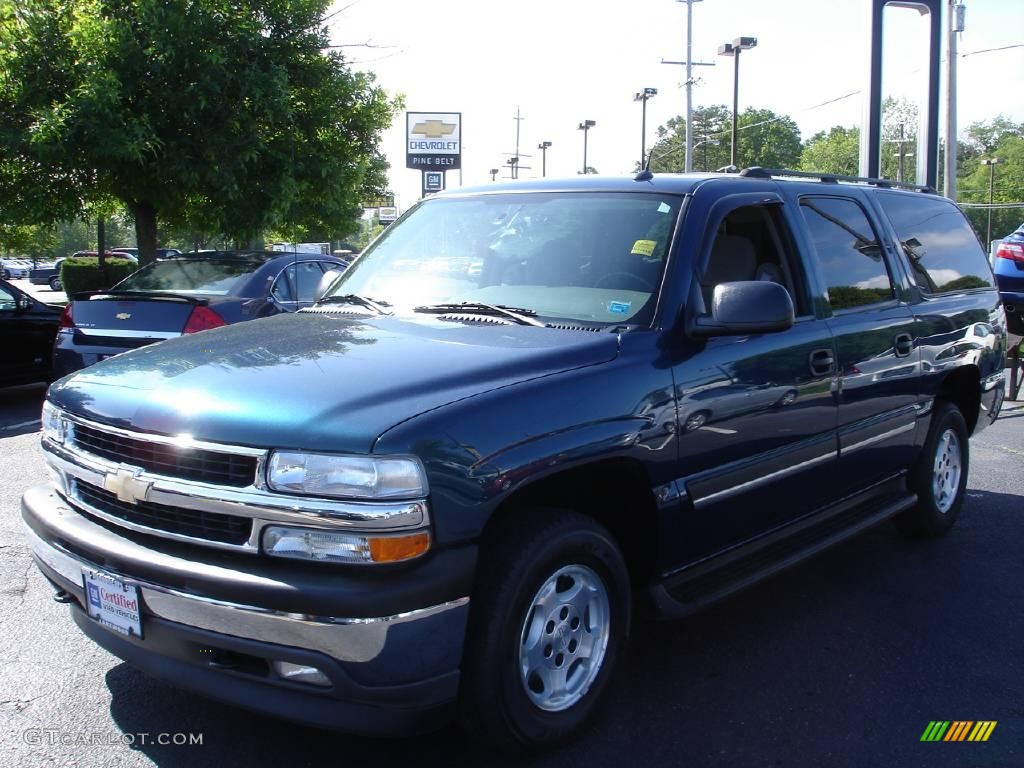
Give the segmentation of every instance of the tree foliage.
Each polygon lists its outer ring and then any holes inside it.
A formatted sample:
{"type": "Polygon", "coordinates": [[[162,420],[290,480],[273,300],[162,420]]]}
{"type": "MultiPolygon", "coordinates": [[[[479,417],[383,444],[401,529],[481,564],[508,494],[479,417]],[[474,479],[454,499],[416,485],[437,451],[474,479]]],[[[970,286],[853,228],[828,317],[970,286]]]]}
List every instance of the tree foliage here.
{"type": "Polygon", "coordinates": [[[806,171],[842,175],[858,175],[860,131],[855,127],[847,128],[835,126],[828,133],[820,132],[809,139],[802,152],[799,169],[806,171]]]}
{"type": "Polygon", "coordinates": [[[342,235],[354,228],[362,194],[384,190],[387,165],[377,148],[381,131],[389,125],[398,106],[374,85],[372,76],[348,70],[341,54],[330,50],[323,20],[328,0],[0,0],[0,205],[29,221],[70,219],[91,202],[111,197],[122,202],[134,219],[141,259],[152,259],[159,219],[179,227],[225,233],[243,241],[272,226],[293,226],[342,235]]]}
{"type": "MultiPolygon", "coordinates": [[[[798,164],[802,148],[799,129],[791,117],[776,114],[770,110],[750,107],[739,115],[738,127],[737,163],[740,168],[756,165],[767,167],[793,167],[798,164]]],[[[693,167],[695,171],[714,171],[729,165],[731,156],[731,111],[724,104],[697,108],[694,112],[694,144],[693,167]]],[[[653,149],[652,171],[682,171],[685,164],[685,118],[674,117],[658,128],[658,138],[653,149]]]]}

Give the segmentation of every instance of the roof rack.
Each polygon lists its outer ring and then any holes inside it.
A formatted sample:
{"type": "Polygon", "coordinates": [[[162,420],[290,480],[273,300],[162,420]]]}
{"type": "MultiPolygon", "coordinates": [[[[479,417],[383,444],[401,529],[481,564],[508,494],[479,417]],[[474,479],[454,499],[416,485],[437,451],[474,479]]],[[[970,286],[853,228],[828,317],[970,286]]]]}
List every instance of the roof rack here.
{"type": "Polygon", "coordinates": [[[840,182],[863,183],[884,188],[903,188],[937,195],[937,190],[930,186],[877,178],[841,175],[783,169],[769,169],[755,166],[746,168],[739,173],[741,177],[768,179],[779,177],[786,177],[815,179],[824,183],[836,183],[840,182]]]}

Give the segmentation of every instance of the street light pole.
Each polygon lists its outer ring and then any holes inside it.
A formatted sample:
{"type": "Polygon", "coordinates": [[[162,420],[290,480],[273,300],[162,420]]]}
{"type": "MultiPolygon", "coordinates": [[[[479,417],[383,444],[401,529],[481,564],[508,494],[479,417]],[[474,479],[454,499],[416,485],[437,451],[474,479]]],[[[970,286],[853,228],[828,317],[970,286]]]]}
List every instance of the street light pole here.
{"type": "Polygon", "coordinates": [[[491,177],[492,182],[496,180],[496,177],[499,172],[499,168],[493,168],[489,170],[491,177]]]}
{"type": "Polygon", "coordinates": [[[583,168],[582,172],[584,175],[588,173],[587,156],[587,142],[589,129],[597,125],[595,120],[584,120],[578,124],[578,130],[582,130],[584,139],[583,150],[583,168]]]}
{"type": "Polygon", "coordinates": [[[640,170],[646,168],[646,105],[648,100],[657,94],[657,88],[645,87],[643,90],[634,94],[634,101],[638,101],[642,103],[642,119],[641,142],[641,149],[640,170]]]}
{"type": "Polygon", "coordinates": [[[737,168],[738,118],[738,90],[740,54],[742,50],[751,49],[757,45],[757,38],[751,37],[739,37],[728,43],[721,45],[718,50],[719,55],[732,56],[734,60],[734,78],[731,147],[731,158],[730,163],[732,167],[737,168]]]}
{"type": "Polygon", "coordinates": [[[540,148],[542,155],[542,177],[546,177],[546,150],[552,146],[552,142],[548,141],[544,141],[537,145],[539,150],[540,148]]]}
{"type": "Polygon", "coordinates": [[[979,164],[988,166],[990,171],[989,189],[988,200],[989,205],[988,210],[986,248],[990,247],[992,239],[992,207],[994,199],[994,174],[995,166],[1004,162],[998,158],[982,159],[979,164]]]}

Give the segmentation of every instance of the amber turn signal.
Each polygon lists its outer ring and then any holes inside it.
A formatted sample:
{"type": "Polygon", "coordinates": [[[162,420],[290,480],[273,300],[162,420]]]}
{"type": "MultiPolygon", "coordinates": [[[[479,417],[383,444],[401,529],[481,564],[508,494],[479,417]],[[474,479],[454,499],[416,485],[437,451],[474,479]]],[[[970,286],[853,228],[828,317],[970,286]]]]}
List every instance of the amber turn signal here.
{"type": "Polygon", "coordinates": [[[429,533],[424,532],[414,534],[382,537],[373,537],[368,539],[371,558],[374,563],[397,562],[410,559],[423,554],[429,549],[430,543],[429,533]]]}

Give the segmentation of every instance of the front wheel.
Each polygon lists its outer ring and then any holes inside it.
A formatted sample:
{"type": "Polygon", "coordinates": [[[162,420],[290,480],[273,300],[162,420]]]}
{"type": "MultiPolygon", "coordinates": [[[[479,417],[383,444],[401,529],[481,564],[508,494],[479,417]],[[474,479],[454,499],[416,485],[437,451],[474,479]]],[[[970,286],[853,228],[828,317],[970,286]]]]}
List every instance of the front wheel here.
{"type": "Polygon", "coordinates": [[[492,746],[516,750],[550,746],[567,741],[584,729],[597,707],[628,637],[630,614],[629,578],[623,558],[612,536],[594,520],[574,512],[542,509],[514,515],[496,534],[485,538],[480,557],[480,577],[474,593],[459,705],[461,726],[471,735],[492,746]]]}
{"type": "Polygon", "coordinates": [[[950,403],[938,401],[935,405],[928,435],[921,454],[908,479],[911,487],[918,495],[918,502],[916,506],[896,516],[893,520],[903,534],[913,537],[935,537],[943,535],[953,526],[964,501],[969,464],[969,437],[964,419],[960,411],[950,403]]]}
{"type": "Polygon", "coordinates": [[[56,292],[62,290],[62,284],[61,280],[59,276],[54,276],[49,279],[48,283],[51,290],[56,292]]]}

